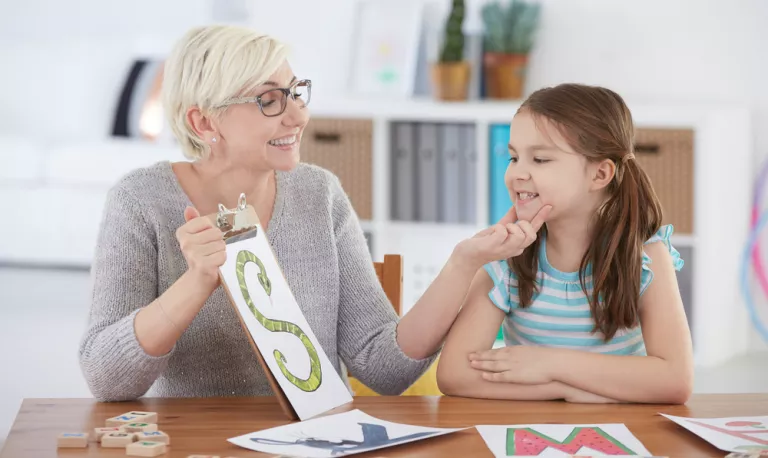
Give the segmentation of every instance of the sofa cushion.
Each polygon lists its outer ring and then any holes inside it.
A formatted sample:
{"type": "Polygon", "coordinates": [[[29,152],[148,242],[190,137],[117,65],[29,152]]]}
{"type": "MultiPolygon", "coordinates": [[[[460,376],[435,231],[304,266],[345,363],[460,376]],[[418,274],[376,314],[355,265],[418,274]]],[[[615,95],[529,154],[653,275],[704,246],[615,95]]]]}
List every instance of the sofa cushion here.
{"type": "Polygon", "coordinates": [[[106,140],[61,145],[50,150],[44,165],[44,179],[48,185],[110,186],[127,173],[137,168],[149,166],[159,161],[186,161],[178,145],[172,144],[159,144],[137,139],[114,138],[106,140]]]}
{"type": "Polygon", "coordinates": [[[73,188],[69,186],[53,187],[19,187],[0,187],[0,213],[7,215],[17,215],[22,208],[23,218],[16,224],[0,225],[0,258],[3,262],[63,265],[88,265],[93,255],[107,192],[73,188]]]}
{"type": "Polygon", "coordinates": [[[41,143],[30,138],[16,136],[0,135],[0,184],[4,185],[7,184],[30,183],[39,182],[42,178],[44,155],[44,148],[41,143]]]}

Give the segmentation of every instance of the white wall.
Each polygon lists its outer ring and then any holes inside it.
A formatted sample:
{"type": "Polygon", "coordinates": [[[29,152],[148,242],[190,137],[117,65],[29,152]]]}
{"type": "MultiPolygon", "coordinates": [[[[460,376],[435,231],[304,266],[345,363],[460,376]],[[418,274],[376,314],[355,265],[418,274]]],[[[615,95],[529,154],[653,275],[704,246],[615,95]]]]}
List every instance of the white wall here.
{"type": "MultiPolygon", "coordinates": [[[[545,0],[542,31],[531,63],[528,89],[565,81],[577,81],[609,85],[630,99],[644,101],[735,101],[754,105],[759,121],[768,121],[768,60],[763,45],[768,42],[768,30],[761,27],[768,18],[768,3],[760,0],[682,0],[671,2],[664,0],[545,0]]],[[[69,129],[91,133],[96,126],[81,126],[76,116],[64,115],[83,111],[77,104],[58,106],[55,100],[82,100],[79,105],[108,111],[132,55],[142,51],[165,52],[184,29],[209,20],[211,0],[138,0],[130,2],[29,0],[13,2],[0,18],[0,57],[5,57],[0,78],[0,131],[11,132],[41,127],[35,119],[57,119],[58,123],[43,128],[59,133],[69,129]],[[86,85],[71,85],[67,74],[90,66],[111,71],[86,73],[86,85]],[[55,117],[45,111],[58,110],[55,117]]],[[[345,93],[353,38],[355,5],[362,0],[283,0],[277,1],[251,0],[251,23],[267,32],[275,34],[293,45],[295,71],[312,78],[319,93],[345,93]]],[[[758,150],[768,151],[768,134],[759,134],[758,150]]],[[[484,0],[468,0],[471,8],[484,0]]],[[[449,0],[434,0],[447,8],[449,0]]]]}
{"type": "MultiPolygon", "coordinates": [[[[566,81],[578,81],[608,85],[634,101],[738,101],[754,105],[758,122],[768,122],[768,61],[763,44],[768,43],[768,30],[761,27],[768,18],[768,3],[760,0],[682,0],[671,2],[664,0],[545,0],[542,32],[530,66],[529,88],[566,81]]],[[[189,26],[209,21],[212,0],[184,0],[113,2],[90,0],[26,0],[11,3],[0,17],[0,56],[3,68],[0,77],[0,132],[14,132],[40,128],[41,120],[56,120],[43,128],[63,136],[70,132],[91,134],[109,124],[83,125],[77,117],[88,109],[99,109],[105,120],[131,56],[147,50],[162,53],[189,26]],[[77,73],[86,84],[74,85],[67,75],[77,73]],[[77,72],[90,66],[103,71],[77,72]],[[80,103],[56,104],[57,100],[80,103]]],[[[297,72],[314,79],[318,93],[345,93],[353,36],[354,7],[361,0],[283,0],[277,1],[255,0],[249,2],[253,25],[278,36],[292,44],[295,50],[293,62],[297,72]]],[[[768,151],[768,134],[758,133],[758,151],[768,151]]],[[[471,9],[484,0],[468,0],[471,9]]],[[[447,8],[449,0],[434,0],[447,8]]]]}

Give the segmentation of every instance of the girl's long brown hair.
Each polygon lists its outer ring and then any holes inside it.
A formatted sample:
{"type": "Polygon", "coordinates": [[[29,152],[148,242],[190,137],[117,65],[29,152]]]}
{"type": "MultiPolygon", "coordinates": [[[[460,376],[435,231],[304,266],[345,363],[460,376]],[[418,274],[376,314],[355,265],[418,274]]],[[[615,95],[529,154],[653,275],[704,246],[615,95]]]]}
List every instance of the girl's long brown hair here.
{"type": "MultiPolygon", "coordinates": [[[[619,329],[635,327],[639,321],[638,306],[639,302],[643,245],[660,227],[662,219],[662,208],[649,179],[634,158],[634,127],[630,111],[619,95],[605,88],[575,84],[563,84],[559,86],[537,90],[523,103],[518,111],[526,110],[538,119],[545,118],[555,126],[574,150],[594,163],[610,158],[616,165],[615,175],[607,188],[608,198],[599,210],[592,225],[593,236],[590,244],[580,263],[580,283],[588,298],[595,325],[594,331],[601,331],[607,340],[611,339],[619,329]],[[592,266],[592,292],[586,289],[586,266],[592,266]]],[[[520,307],[531,305],[534,290],[538,290],[536,278],[541,236],[520,255],[507,261],[516,275],[520,307]]],[[[547,229],[543,226],[539,234],[547,229]]]]}

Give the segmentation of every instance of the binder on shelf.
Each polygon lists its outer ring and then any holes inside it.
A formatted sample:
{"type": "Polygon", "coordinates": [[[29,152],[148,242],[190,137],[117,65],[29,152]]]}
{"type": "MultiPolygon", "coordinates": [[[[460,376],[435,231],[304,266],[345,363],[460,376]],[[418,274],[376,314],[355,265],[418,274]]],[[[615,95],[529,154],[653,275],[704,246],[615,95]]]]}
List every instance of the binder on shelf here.
{"type": "Polygon", "coordinates": [[[489,157],[489,224],[494,224],[500,220],[509,210],[512,206],[512,202],[504,180],[505,173],[509,163],[509,153],[508,148],[510,129],[510,125],[503,125],[499,124],[490,126],[489,157]]]}
{"type": "Polygon", "coordinates": [[[444,123],[439,127],[439,155],[438,159],[439,177],[439,188],[438,197],[440,208],[438,218],[440,222],[457,224],[461,222],[460,199],[460,177],[459,154],[462,124],[444,123]]]}
{"type": "Polygon", "coordinates": [[[416,143],[417,167],[417,193],[415,197],[417,201],[416,220],[422,222],[438,222],[438,168],[437,164],[438,146],[438,126],[433,123],[417,123],[416,143]]]}
{"type": "Polygon", "coordinates": [[[414,173],[416,166],[414,124],[405,122],[393,122],[391,126],[391,214],[392,220],[407,221],[414,221],[416,216],[415,201],[415,178],[414,173]]]}
{"type": "Polygon", "coordinates": [[[459,186],[460,192],[459,201],[460,223],[472,224],[476,223],[477,205],[477,155],[476,126],[473,124],[460,125],[459,152],[459,186]]]}

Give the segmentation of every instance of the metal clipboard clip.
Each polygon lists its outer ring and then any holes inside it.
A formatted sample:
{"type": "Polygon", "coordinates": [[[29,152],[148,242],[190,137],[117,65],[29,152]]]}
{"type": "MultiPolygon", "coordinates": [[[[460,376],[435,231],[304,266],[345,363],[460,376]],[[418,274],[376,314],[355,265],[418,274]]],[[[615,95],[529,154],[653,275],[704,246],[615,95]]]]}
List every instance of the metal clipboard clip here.
{"type": "MultiPolygon", "coordinates": [[[[259,230],[260,222],[254,208],[246,203],[245,193],[241,193],[239,197],[237,207],[228,210],[223,204],[218,204],[219,211],[215,214],[207,216],[223,233],[223,237],[225,241],[242,234],[259,230]]],[[[256,232],[251,235],[255,236],[256,232]]]]}

